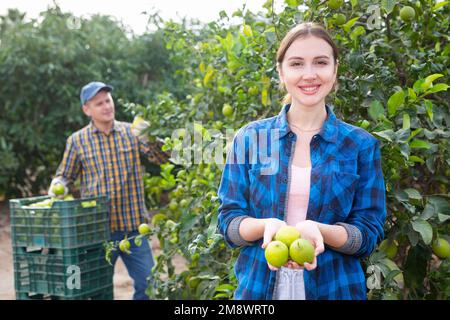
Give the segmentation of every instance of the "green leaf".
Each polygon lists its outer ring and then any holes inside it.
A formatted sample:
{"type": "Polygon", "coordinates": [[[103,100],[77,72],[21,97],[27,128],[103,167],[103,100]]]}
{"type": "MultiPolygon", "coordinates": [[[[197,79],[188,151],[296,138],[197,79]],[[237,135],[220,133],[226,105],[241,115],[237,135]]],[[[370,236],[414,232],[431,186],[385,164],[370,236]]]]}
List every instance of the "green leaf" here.
{"type": "Polygon", "coordinates": [[[395,198],[399,201],[402,202],[408,201],[409,199],[408,195],[405,191],[401,190],[396,190],[394,193],[395,198]]]}
{"type": "Polygon", "coordinates": [[[422,88],[422,84],[426,81],[423,79],[418,79],[418,81],[417,79],[413,85],[413,89],[416,93],[420,93],[424,91],[422,88]]]}
{"type": "Polygon", "coordinates": [[[428,203],[427,203],[420,217],[421,219],[426,220],[427,220],[433,217],[435,214],[436,213],[435,210],[434,206],[428,203]]]}
{"type": "Polygon", "coordinates": [[[410,123],[410,118],[409,114],[405,113],[403,115],[403,127],[401,128],[405,129],[409,129],[411,124],[410,123]]]}
{"type": "Polygon", "coordinates": [[[357,40],[357,38],[361,36],[366,34],[365,28],[362,26],[358,26],[351,32],[350,37],[353,41],[357,40]]]}
{"type": "Polygon", "coordinates": [[[444,214],[438,213],[438,219],[441,223],[444,222],[450,218],[450,215],[446,215],[444,214]]]}
{"type": "Polygon", "coordinates": [[[435,80],[444,76],[441,74],[433,74],[431,75],[430,75],[425,78],[425,82],[431,83],[435,80]]]}
{"type": "Polygon", "coordinates": [[[427,198],[427,202],[431,204],[435,208],[436,212],[448,215],[450,215],[450,205],[447,199],[442,198],[442,197],[435,196],[431,196],[427,198]]]}
{"type": "Polygon", "coordinates": [[[404,103],[405,97],[405,93],[402,91],[396,91],[388,100],[388,114],[392,116],[396,114],[398,108],[404,103]]]}
{"type": "Polygon", "coordinates": [[[433,105],[431,101],[429,100],[425,100],[425,103],[426,111],[431,121],[433,121],[433,105]]]}
{"type": "Polygon", "coordinates": [[[385,278],[385,282],[387,283],[391,283],[391,281],[395,279],[397,277],[398,279],[398,276],[402,274],[402,271],[398,269],[399,270],[394,270],[390,271],[388,275],[385,278]]]}
{"type": "Polygon", "coordinates": [[[393,142],[394,137],[395,139],[395,134],[393,130],[389,129],[387,130],[377,132],[373,132],[373,134],[374,134],[384,139],[385,139],[390,142],[393,142]]]}
{"type": "Polygon", "coordinates": [[[403,144],[407,142],[410,135],[410,129],[408,128],[404,128],[397,130],[395,133],[395,141],[400,144],[403,144]]]}
{"type": "Polygon", "coordinates": [[[410,148],[415,149],[430,149],[431,147],[431,145],[426,141],[418,139],[415,140],[409,143],[410,147],[410,148]]]}
{"type": "Polygon", "coordinates": [[[218,292],[231,292],[235,290],[235,287],[229,284],[222,284],[218,286],[215,290],[218,292]]]}
{"type": "Polygon", "coordinates": [[[450,3],[450,1],[443,1],[438,3],[432,7],[432,11],[435,11],[446,5],[450,3]]]}
{"type": "Polygon", "coordinates": [[[396,1],[390,0],[382,0],[381,3],[382,8],[384,9],[387,14],[391,13],[395,7],[396,1]]]}
{"type": "Polygon", "coordinates": [[[385,259],[380,260],[380,265],[387,267],[387,271],[385,268],[381,268],[384,278],[385,276],[385,281],[387,281],[390,274],[394,271],[399,271],[392,275],[392,277],[397,284],[400,288],[403,288],[404,284],[404,280],[402,272],[398,266],[395,262],[387,258],[383,258],[385,259]]]}
{"type": "Polygon", "coordinates": [[[423,128],[419,128],[413,131],[408,139],[408,142],[417,135],[423,131],[423,128]]]}
{"type": "Polygon", "coordinates": [[[411,244],[411,246],[415,247],[419,242],[419,240],[418,233],[414,230],[412,228],[408,231],[407,236],[408,234],[408,238],[411,244]]]}
{"type": "Polygon", "coordinates": [[[422,199],[422,197],[419,191],[413,188],[409,188],[402,190],[407,193],[409,199],[413,199],[420,200],[422,199]]]}
{"type": "Polygon", "coordinates": [[[285,0],[285,2],[289,7],[296,8],[299,4],[297,0],[285,0]]]}
{"type": "Polygon", "coordinates": [[[433,230],[431,225],[426,221],[419,218],[420,219],[414,220],[416,221],[411,221],[412,228],[420,234],[425,244],[430,244],[432,240],[433,234],[433,230]]]}
{"type": "Polygon", "coordinates": [[[357,20],[358,22],[359,17],[355,17],[357,18],[354,18],[350,20],[342,26],[343,30],[347,33],[349,32],[352,27],[356,22],[357,20]]]}
{"type": "Polygon", "coordinates": [[[417,99],[417,96],[415,92],[412,88],[408,88],[408,94],[411,100],[414,101],[417,99]]]}
{"type": "Polygon", "coordinates": [[[207,230],[207,234],[208,238],[211,238],[212,236],[216,231],[217,230],[218,214],[216,213],[217,214],[213,214],[211,219],[210,224],[207,230]]]}
{"type": "Polygon", "coordinates": [[[374,100],[370,105],[368,111],[369,116],[375,121],[377,121],[382,114],[384,115],[385,111],[383,106],[381,102],[377,100],[374,100]]]}
{"type": "Polygon", "coordinates": [[[419,164],[424,164],[425,162],[426,161],[421,158],[417,156],[413,156],[415,155],[409,157],[409,161],[416,162],[421,163],[419,164]]]}
{"type": "Polygon", "coordinates": [[[423,246],[419,244],[410,248],[406,261],[403,267],[405,280],[406,280],[406,287],[417,290],[423,289],[424,281],[427,273],[427,269],[428,263],[431,257],[431,251],[423,246]]]}
{"type": "Polygon", "coordinates": [[[429,89],[427,90],[425,94],[429,94],[438,92],[447,90],[450,86],[444,83],[441,83],[434,85],[429,89]]]}

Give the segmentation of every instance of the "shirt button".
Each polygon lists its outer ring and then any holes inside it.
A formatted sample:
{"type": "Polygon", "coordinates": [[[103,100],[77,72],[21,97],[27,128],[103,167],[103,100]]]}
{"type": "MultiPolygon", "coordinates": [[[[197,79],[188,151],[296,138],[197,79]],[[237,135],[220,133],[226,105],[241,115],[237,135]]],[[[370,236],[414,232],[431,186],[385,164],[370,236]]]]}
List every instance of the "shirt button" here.
{"type": "Polygon", "coordinates": [[[288,137],[292,138],[293,137],[293,133],[291,131],[288,135],[288,137]]]}

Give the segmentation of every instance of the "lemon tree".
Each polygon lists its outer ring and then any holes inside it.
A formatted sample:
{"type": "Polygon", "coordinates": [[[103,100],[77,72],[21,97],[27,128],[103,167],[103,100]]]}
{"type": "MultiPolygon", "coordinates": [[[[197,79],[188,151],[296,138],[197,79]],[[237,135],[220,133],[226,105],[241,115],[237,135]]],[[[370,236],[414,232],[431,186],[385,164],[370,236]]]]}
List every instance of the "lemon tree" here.
{"type": "MultiPolygon", "coordinates": [[[[221,12],[221,19],[211,24],[165,22],[162,28],[172,64],[184,66],[177,71],[177,88],[168,87],[159,93],[154,103],[129,105],[128,110],[144,116],[151,123],[150,134],[167,137],[164,150],[203,151],[214,141],[214,129],[224,133],[226,129],[238,129],[250,121],[276,115],[280,109],[282,96],[274,59],[279,42],[286,31],[300,21],[315,21],[325,24],[340,47],[339,89],[328,97],[338,117],[363,128],[381,141],[382,167],[386,185],[388,214],[385,226],[385,242],[374,249],[370,256],[361,257],[368,283],[368,298],[373,299],[449,299],[449,261],[432,245],[440,238],[448,239],[450,209],[448,204],[449,146],[448,118],[450,47],[448,42],[450,5],[446,2],[404,2],[380,1],[376,11],[370,11],[371,1],[290,1],[273,13],[273,1],[266,1],[259,12],[237,10],[232,16],[239,22],[228,23],[231,17],[221,12]],[[192,140],[183,146],[184,137],[202,136],[204,143],[201,147],[192,140]],[[402,16],[404,6],[413,7],[414,17],[409,9],[408,24],[402,16]],[[183,137],[171,138],[173,130],[185,129],[183,137]],[[308,6],[309,10],[300,10],[301,3],[308,6]]],[[[161,174],[148,174],[145,181],[148,205],[156,212],[151,228],[161,244],[161,254],[157,257],[154,272],[157,289],[149,288],[149,295],[154,298],[231,299],[236,285],[233,266],[239,250],[226,249],[222,236],[217,233],[218,188],[222,167],[217,163],[191,161],[178,166],[162,165],[161,174]],[[174,255],[182,255],[187,261],[187,270],[177,273],[173,264],[174,255]]]]}

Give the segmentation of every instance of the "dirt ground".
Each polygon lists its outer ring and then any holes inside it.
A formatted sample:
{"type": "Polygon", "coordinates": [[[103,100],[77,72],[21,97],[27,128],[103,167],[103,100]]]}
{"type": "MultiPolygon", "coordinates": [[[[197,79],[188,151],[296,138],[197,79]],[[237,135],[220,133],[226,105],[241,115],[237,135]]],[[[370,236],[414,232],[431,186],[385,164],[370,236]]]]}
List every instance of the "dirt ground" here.
{"type": "MultiPolygon", "coordinates": [[[[8,207],[7,202],[0,202],[0,300],[15,300],[13,260],[10,229],[8,207]]],[[[121,259],[118,259],[115,268],[114,276],[113,280],[114,284],[114,300],[131,300],[133,295],[133,283],[127,272],[126,268],[121,259]]],[[[185,269],[185,260],[180,256],[173,261],[177,272],[180,272],[185,269]]],[[[151,246],[155,257],[160,253],[159,244],[157,239],[151,239],[151,246]]]]}

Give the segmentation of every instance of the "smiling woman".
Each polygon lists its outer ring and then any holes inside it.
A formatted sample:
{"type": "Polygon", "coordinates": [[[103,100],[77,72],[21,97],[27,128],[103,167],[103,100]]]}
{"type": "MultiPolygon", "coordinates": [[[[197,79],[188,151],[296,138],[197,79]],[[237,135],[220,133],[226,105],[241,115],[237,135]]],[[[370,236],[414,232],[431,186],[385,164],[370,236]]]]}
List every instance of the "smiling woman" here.
{"type": "Polygon", "coordinates": [[[219,208],[219,228],[230,247],[242,246],[235,268],[238,285],[234,297],[238,299],[366,299],[366,280],[358,258],[370,255],[383,235],[383,226],[386,218],[385,187],[381,166],[379,141],[366,131],[337,119],[330,104],[326,104],[325,100],[335,85],[338,66],[338,49],[327,32],[322,26],[312,23],[303,23],[290,30],[282,41],[277,54],[277,68],[281,83],[287,92],[284,106],[278,116],[253,122],[238,131],[227,159],[218,193],[221,204],[219,208]],[[278,152],[278,171],[273,174],[262,174],[264,163],[237,163],[236,154],[255,152],[251,141],[243,144],[249,132],[261,132],[265,130],[276,130],[279,134],[276,142],[269,141],[264,150],[255,151],[264,154],[278,152]],[[277,232],[288,224],[298,230],[305,245],[314,244],[310,249],[311,257],[305,260],[299,258],[291,244],[289,250],[290,259],[267,254],[267,250],[273,247],[273,239],[277,232]],[[275,266],[270,264],[266,258],[276,262],[275,266]]]}

